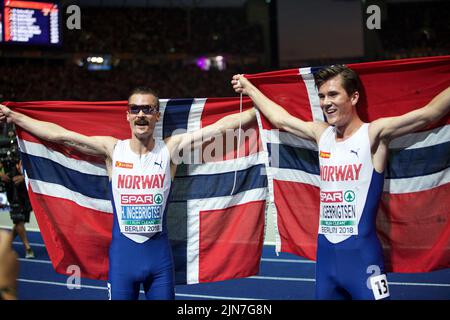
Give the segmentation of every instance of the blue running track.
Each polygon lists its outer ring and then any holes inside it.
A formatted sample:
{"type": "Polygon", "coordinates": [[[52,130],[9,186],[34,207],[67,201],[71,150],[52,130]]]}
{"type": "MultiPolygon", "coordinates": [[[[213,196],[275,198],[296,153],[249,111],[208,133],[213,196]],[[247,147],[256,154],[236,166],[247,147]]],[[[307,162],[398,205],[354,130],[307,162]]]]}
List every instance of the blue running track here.
{"type": "MultiPolygon", "coordinates": [[[[289,300],[314,300],[314,293],[315,263],[290,254],[282,253],[277,257],[272,246],[265,246],[259,275],[254,277],[193,285],[181,285],[176,287],[176,299],[187,300],[221,299],[246,300],[250,299],[289,300]]],[[[20,300],[104,300],[108,298],[105,281],[81,279],[81,289],[68,289],[66,282],[68,277],[55,272],[51,264],[40,233],[36,232],[28,232],[28,236],[36,256],[36,259],[24,259],[24,248],[18,236],[13,244],[14,248],[19,255],[20,263],[20,271],[18,281],[18,296],[20,300]]],[[[388,274],[392,300],[450,300],[450,269],[446,269],[428,273],[414,274],[404,274],[392,273],[388,274]]],[[[145,298],[141,291],[140,300],[145,298]]]]}

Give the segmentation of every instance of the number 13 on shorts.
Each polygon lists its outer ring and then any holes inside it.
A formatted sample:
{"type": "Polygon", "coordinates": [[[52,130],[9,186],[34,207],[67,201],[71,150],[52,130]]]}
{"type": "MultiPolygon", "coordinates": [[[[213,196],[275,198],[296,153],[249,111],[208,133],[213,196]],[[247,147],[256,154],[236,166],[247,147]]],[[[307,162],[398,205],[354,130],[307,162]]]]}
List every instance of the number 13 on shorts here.
{"type": "Polygon", "coordinates": [[[380,275],[370,277],[370,281],[371,287],[376,301],[390,296],[387,279],[385,273],[380,275]]]}

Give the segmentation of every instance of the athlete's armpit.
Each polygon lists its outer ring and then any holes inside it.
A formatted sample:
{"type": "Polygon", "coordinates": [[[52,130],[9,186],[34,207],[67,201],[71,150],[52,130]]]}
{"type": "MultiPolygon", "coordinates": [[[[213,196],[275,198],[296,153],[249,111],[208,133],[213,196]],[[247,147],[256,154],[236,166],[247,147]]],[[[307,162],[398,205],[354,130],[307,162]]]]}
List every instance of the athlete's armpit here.
{"type": "Polygon", "coordinates": [[[80,143],[81,142],[76,142],[72,140],[64,140],[62,143],[67,146],[74,148],[79,151],[83,153],[86,153],[92,155],[104,155],[102,151],[95,148],[86,144],[80,143]]]}

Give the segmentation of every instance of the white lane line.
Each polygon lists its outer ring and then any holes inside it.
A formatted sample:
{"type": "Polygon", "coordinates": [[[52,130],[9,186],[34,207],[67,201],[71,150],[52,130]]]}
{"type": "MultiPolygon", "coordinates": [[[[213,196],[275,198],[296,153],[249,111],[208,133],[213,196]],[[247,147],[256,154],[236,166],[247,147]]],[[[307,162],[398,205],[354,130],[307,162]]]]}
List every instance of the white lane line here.
{"type": "MultiPolygon", "coordinates": [[[[177,293],[174,295],[181,297],[203,298],[212,299],[236,300],[263,300],[265,299],[245,298],[240,297],[218,296],[205,295],[191,294],[187,294],[177,293]]],[[[34,280],[18,278],[17,280],[20,282],[33,283],[58,286],[67,287],[67,283],[55,282],[38,280],[34,280]]],[[[80,285],[80,288],[83,288],[99,290],[107,290],[107,287],[86,285],[80,285]]],[[[146,293],[142,290],[140,290],[140,293],[142,294],[146,293]]]]}
{"type": "Polygon", "coordinates": [[[20,261],[27,262],[39,263],[48,264],[52,264],[51,261],[47,260],[31,259],[21,258],[17,259],[20,261]]]}
{"type": "Polygon", "coordinates": [[[307,260],[302,260],[286,259],[268,258],[262,258],[261,261],[268,262],[273,262],[290,263],[294,263],[309,264],[313,264],[317,263],[315,261],[307,260]]]}
{"type": "MultiPolygon", "coordinates": [[[[304,260],[296,261],[298,260],[286,259],[270,259],[262,258],[264,259],[260,259],[264,262],[273,262],[300,263],[304,263],[308,264],[310,263],[314,264],[316,262],[314,261],[304,260]]],[[[47,263],[51,264],[51,261],[47,260],[28,259],[23,258],[19,258],[19,260],[27,262],[36,262],[47,263]]]]}
{"type": "Polygon", "coordinates": [[[177,294],[176,292],[176,296],[184,297],[201,298],[215,299],[226,300],[264,300],[266,299],[247,298],[235,297],[217,296],[202,295],[190,294],[177,294]]]}
{"type": "MultiPolygon", "coordinates": [[[[311,278],[304,278],[284,277],[280,277],[260,276],[247,277],[250,279],[269,280],[282,281],[315,282],[315,279],[311,278]]],[[[390,282],[389,280],[389,285],[411,286],[415,286],[446,287],[450,287],[450,284],[442,283],[431,283],[409,282],[390,282]]],[[[42,263],[47,264],[51,264],[51,261],[45,260],[29,259],[19,258],[20,261],[27,262],[42,263]]]]}
{"type": "MultiPolygon", "coordinates": [[[[315,279],[311,278],[301,278],[279,277],[257,276],[251,276],[253,277],[249,277],[249,279],[269,280],[284,281],[290,281],[309,282],[315,282],[315,279]]],[[[392,282],[388,281],[389,285],[413,286],[425,286],[446,287],[450,287],[450,284],[438,283],[428,283],[406,282],[392,282]]]]}
{"type": "MultiPolygon", "coordinates": [[[[286,259],[270,258],[263,258],[260,260],[266,262],[270,262],[291,263],[310,264],[315,264],[315,261],[305,259],[305,260],[286,259]]],[[[29,244],[33,247],[45,247],[45,245],[40,243],[31,243],[29,244]]],[[[13,242],[14,245],[23,245],[23,243],[18,241],[13,242]]]]}
{"type": "Polygon", "coordinates": [[[252,276],[248,278],[250,279],[267,280],[286,281],[290,281],[309,282],[315,282],[315,279],[311,278],[298,278],[282,277],[278,277],[260,276],[252,276]]]}
{"type": "Polygon", "coordinates": [[[417,283],[399,282],[389,282],[388,280],[388,284],[390,285],[394,285],[411,286],[427,286],[444,287],[450,287],[450,284],[431,283],[417,283]]]}
{"type": "MultiPolygon", "coordinates": [[[[67,287],[68,284],[64,282],[65,283],[58,282],[46,281],[38,280],[34,280],[18,278],[17,281],[22,282],[33,283],[51,285],[62,286],[67,287]]],[[[107,290],[107,287],[97,286],[84,285],[80,285],[81,288],[95,289],[100,290],[107,290]]],[[[74,286],[72,283],[71,286],[74,286]]]]}
{"type": "MultiPolygon", "coordinates": [[[[263,258],[260,260],[270,262],[277,262],[296,263],[315,263],[315,261],[304,259],[300,259],[299,257],[299,260],[293,259],[287,259],[269,258],[263,258]]],[[[30,244],[33,248],[33,246],[38,247],[45,247],[45,244],[41,243],[30,242],[30,244]]],[[[14,241],[13,244],[16,245],[23,245],[23,243],[19,241],[14,241]]]]}
{"type": "MultiPolygon", "coordinates": [[[[31,243],[30,241],[30,246],[33,247],[45,247],[45,245],[41,243],[31,243]]],[[[13,244],[16,245],[23,245],[23,243],[18,241],[14,241],[13,244]]]]}
{"type": "MultiPolygon", "coordinates": [[[[299,260],[293,259],[288,259],[268,258],[262,258],[261,261],[268,262],[272,262],[291,263],[298,263],[313,264],[317,263],[315,261],[304,259],[299,260]]],[[[35,247],[45,247],[45,244],[41,243],[30,242],[30,246],[35,247]]],[[[14,241],[13,244],[16,245],[23,245],[23,243],[19,241],[14,241]]]]}

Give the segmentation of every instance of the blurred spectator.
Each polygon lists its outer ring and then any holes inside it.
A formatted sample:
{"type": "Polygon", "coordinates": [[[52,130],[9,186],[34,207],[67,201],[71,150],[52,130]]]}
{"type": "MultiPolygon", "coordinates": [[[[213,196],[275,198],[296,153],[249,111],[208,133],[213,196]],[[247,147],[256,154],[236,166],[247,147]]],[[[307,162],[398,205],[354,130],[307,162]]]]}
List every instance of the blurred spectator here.
{"type": "Polygon", "coordinates": [[[245,8],[122,8],[82,8],[81,24],[83,29],[79,31],[65,31],[64,36],[64,51],[71,52],[113,53],[121,52],[136,53],[147,55],[178,53],[198,54],[213,53],[245,54],[263,51],[262,28],[258,25],[250,25],[247,21],[245,8]]]}
{"type": "MultiPolygon", "coordinates": [[[[247,15],[245,7],[229,8],[154,8],[106,8],[82,7],[81,30],[69,30],[63,27],[63,48],[48,51],[44,48],[10,47],[4,49],[8,54],[0,58],[0,100],[24,101],[37,100],[121,100],[126,97],[130,89],[142,85],[160,87],[160,96],[164,98],[179,98],[216,96],[221,97],[235,95],[228,85],[232,75],[243,71],[251,72],[253,67],[244,62],[240,63],[238,59],[247,59],[252,55],[260,57],[264,54],[264,44],[261,25],[247,23],[247,15]],[[77,65],[75,56],[110,54],[116,63],[110,71],[89,71],[77,65]],[[236,56],[225,71],[202,71],[195,64],[195,57],[215,55],[236,56]],[[25,54],[27,50],[32,53],[25,54]]],[[[255,65],[255,72],[265,71],[261,65],[255,65]]]]}
{"type": "Polygon", "coordinates": [[[17,300],[17,295],[16,291],[17,287],[18,266],[17,255],[12,249],[12,236],[10,232],[4,230],[0,230],[0,300],[17,300]]]}
{"type": "Polygon", "coordinates": [[[25,227],[25,223],[28,223],[30,219],[30,214],[32,209],[25,184],[25,179],[22,172],[21,161],[19,160],[18,155],[12,155],[11,159],[2,162],[0,166],[0,180],[5,184],[7,197],[10,207],[10,216],[13,223],[12,235],[13,240],[18,234],[24,245],[25,249],[25,258],[30,259],[36,258],[28,240],[25,227]]]}
{"type": "MultiPolygon", "coordinates": [[[[270,49],[264,47],[263,26],[248,21],[246,6],[229,8],[169,7],[132,8],[120,7],[82,8],[81,30],[70,30],[63,28],[63,47],[58,49],[31,48],[19,46],[2,49],[0,61],[0,101],[61,100],[102,101],[123,100],[131,88],[142,85],[158,87],[162,98],[218,97],[236,96],[228,81],[235,73],[252,73],[268,71],[268,66],[263,64],[265,52],[270,49]],[[76,64],[77,58],[98,54],[109,54],[114,62],[111,71],[90,71],[76,64]],[[196,66],[195,59],[201,56],[224,55],[228,67],[222,71],[215,70],[203,71],[196,66]]],[[[450,54],[450,27],[447,16],[441,13],[450,11],[450,1],[434,1],[432,2],[386,3],[386,17],[378,33],[383,49],[377,59],[393,59],[450,54]],[[405,16],[415,18],[406,20],[405,16]]],[[[364,57],[338,60],[331,57],[327,59],[306,60],[296,67],[317,66],[335,63],[364,62],[364,57]]]]}
{"type": "Polygon", "coordinates": [[[450,2],[446,1],[434,1],[432,2],[394,3],[387,4],[386,9],[386,13],[387,19],[382,22],[382,27],[380,30],[380,37],[384,50],[384,56],[380,57],[382,59],[395,59],[445,55],[450,53],[450,25],[448,22],[448,15],[441,13],[446,12],[450,12],[450,2]],[[414,17],[414,19],[408,19],[404,17],[414,17]]]}
{"type": "Polygon", "coordinates": [[[232,75],[244,70],[249,73],[263,71],[263,67],[259,65],[246,65],[239,68],[230,66],[223,71],[216,70],[204,71],[200,69],[193,63],[187,65],[182,62],[162,62],[157,65],[138,64],[134,65],[132,61],[124,60],[116,67],[109,71],[89,71],[74,64],[56,63],[46,63],[42,60],[35,61],[20,59],[0,68],[0,82],[6,84],[2,88],[3,100],[20,101],[45,100],[66,100],[101,101],[124,100],[130,88],[143,85],[158,87],[162,98],[217,97],[235,96],[234,92],[228,87],[229,80],[232,75]]]}

